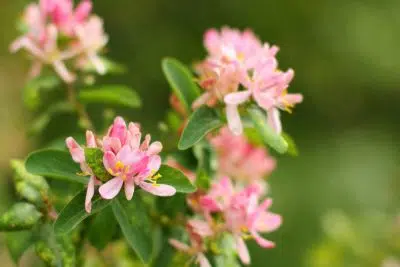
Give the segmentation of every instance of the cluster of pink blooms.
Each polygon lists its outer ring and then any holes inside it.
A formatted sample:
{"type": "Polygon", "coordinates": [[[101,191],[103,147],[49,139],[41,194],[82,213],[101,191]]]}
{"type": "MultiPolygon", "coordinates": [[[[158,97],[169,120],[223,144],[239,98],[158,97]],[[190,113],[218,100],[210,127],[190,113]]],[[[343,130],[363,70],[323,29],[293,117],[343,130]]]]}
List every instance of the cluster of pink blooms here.
{"type": "Polygon", "coordinates": [[[276,55],[280,48],[261,42],[249,29],[243,32],[225,27],[219,32],[212,28],[205,33],[204,44],[208,52],[208,57],[197,66],[200,86],[206,91],[193,104],[193,109],[205,104],[212,107],[223,101],[226,106],[226,114],[229,127],[234,134],[241,135],[243,128],[238,107],[248,101],[254,100],[256,104],[266,111],[268,115],[268,124],[278,133],[282,132],[279,110],[291,111],[292,106],[302,101],[302,94],[288,94],[287,89],[294,76],[294,72],[291,68],[285,72],[279,70],[276,55]]]}
{"type": "Polygon", "coordinates": [[[251,183],[257,181],[261,181],[271,173],[276,168],[276,161],[273,157],[269,155],[265,147],[258,147],[250,143],[244,135],[236,136],[227,128],[225,127],[220,130],[218,134],[208,139],[217,153],[218,171],[218,177],[227,176],[237,181],[242,181],[246,183],[251,183]]]}
{"type": "MultiPolygon", "coordinates": [[[[131,122],[128,126],[121,117],[117,117],[105,136],[101,139],[96,140],[92,131],[87,131],[86,136],[86,147],[91,148],[99,148],[104,152],[103,163],[106,170],[113,178],[107,181],[99,187],[99,192],[102,198],[107,199],[111,199],[117,196],[123,186],[127,200],[131,200],[134,194],[135,186],[138,186],[144,190],[158,196],[173,196],[176,192],[175,188],[169,185],[162,184],[158,184],[157,179],[161,176],[156,174],[161,165],[161,158],[158,154],[162,151],[162,145],[159,141],[151,143],[151,136],[147,134],[141,144],[141,133],[139,125],[131,122]]],[[[96,185],[101,183],[86,162],[84,150],[72,137],[66,138],[66,144],[74,161],[80,164],[83,174],[90,176],[86,196],[85,207],[88,214],[91,210],[91,200],[94,194],[96,185]]]]}
{"type": "Polygon", "coordinates": [[[34,61],[31,74],[34,77],[40,74],[43,65],[51,65],[55,71],[66,83],[72,83],[75,79],[75,74],[67,69],[67,62],[72,60],[73,68],[83,68],[90,64],[94,66],[98,73],[104,74],[106,70],[104,65],[98,54],[108,42],[108,38],[103,31],[103,21],[97,16],[91,15],[92,5],[91,0],[83,0],[74,10],[73,0],[40,0],[39,4],[31,4],[27,6],[22,17],[22,22],[24,27],[24,31],[23,35],[13,42],[10,48],[13,53],[23,48],[32,56],[34,61]]]}
{"type": "Polygon", "coordinates": [[[263,238],[259,233],[267,233],[276,230],[281,224],[281,216],[268,211],[272,203],[270,198],[261,201],[263,193],[258,186],[252,185],[240,189],[234,186],[229,178],[224,177],[213,184],[208,193],[202,196],[198,197],[198,203],[191,202],[193,209],[197,211],[203,217],[190,220],[187,223],[190,241],[190,246],[174,239],[170,239],[170,244],[177,249],[189,254],[197,257],[197,261],[201,267],[206,267],[211,266],[204,254],[206,247],[207,240],[220,236],[223,233],[230,233],[234,238],[237,252],[241,261],[245,264],[250,264],[250,258],[249,253],[245,241],[247,239],[254,239],[261,246],[265,248],[270,248],[274,247],[274,243],[263,238]]]}

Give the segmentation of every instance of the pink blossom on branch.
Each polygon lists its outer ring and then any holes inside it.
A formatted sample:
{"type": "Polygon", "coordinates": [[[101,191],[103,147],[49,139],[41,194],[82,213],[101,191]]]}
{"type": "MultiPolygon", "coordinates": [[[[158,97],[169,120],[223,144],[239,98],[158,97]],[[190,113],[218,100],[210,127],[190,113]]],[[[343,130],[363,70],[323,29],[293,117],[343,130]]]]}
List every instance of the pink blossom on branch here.
{"type": "Polygon", "coordinates": [[[273,248],[275,244],[261,236],[260,233],[266,233],[274,231],[280,226],[282,221],[281,216],[268,211],[273,201],[269,198],[261,201],[261,192],[258,187],[252,185],[240,190],[236,189],[229,178],[224,177],[212,185],[212,187],[207,195],[203,196],[200,201],[201,206],[205,212],[206,218],[212,218],[208,215],[213,213],[222,214],[223,220],[223,226],[219,228],[229,232],[234,236],[239,257],[244,264],[249,264],[250,260],[249,253],[245,244],[244,240],[250,238],[254,239],[262,248],[273,248]]]}
{"type": "Polygon", "coordinates": [[[196,68],[199,76],[199,84],[205,91],[193,104],[193,109],[202,105],[215,106],[219,103],[224,103],[229,127],[232,132],[236,135],[242,134],[243,128],[238,107],[248,101],[254,100],[260,107],[266,110],[269,116],[268,121],[270,125],[277,133],[281,133],[281,126],[278,109],[289,110],[296,104],[302,101],[302,96],[298,94],[288,94],[287,89],[293,77],[293,69],[286,72],[279,71],[276,56],[279,48],[275,46],[271,46],[267,43],[263,43],[249,30],[242,32],[238,30],[225,27],[219,32],[215,29],[211,29],[206,32],[204,38],[204,44],[208,52],[206,59],[199,63],[196,68]]]}

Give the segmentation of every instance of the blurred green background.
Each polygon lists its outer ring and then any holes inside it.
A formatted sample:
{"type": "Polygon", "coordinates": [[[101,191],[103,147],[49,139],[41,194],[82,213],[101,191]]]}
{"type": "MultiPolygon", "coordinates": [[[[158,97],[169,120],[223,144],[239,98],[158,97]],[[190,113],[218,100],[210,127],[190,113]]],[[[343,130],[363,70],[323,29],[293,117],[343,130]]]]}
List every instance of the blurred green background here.
{"type": "MultiPolygon", "coordinates": [[[[95,1],[95,12],[104,18],[106,30],[110,37],[108,56],[129,67],[129,73],[110,80],[129,85],[136,89],[143,98],[144,106],[140,111],[133,110],[130,117],[140,122],[149,130],[156,131],[157,122],[163,119],[168,105],[169,89],[160,69],[160,60],[165,56],[173,56],[188,64],[206,55],[201,41],[205,29],[227,25],[243,29],[251,27],[262,40],[282,47],[278,56],[281,68],[294,67],[296,76],[290,90],[303,93],[306,101],[296,108],[293,115],[283,115],[284,127],[295,139],[300,149],[300,156],[296,158],[286,157],[279,158],[278,168],[270,180],[274,200],[273,210],[284,215],[284,225],[269,237],[278,244],[274,250],[262,250],[253,244],[252,266],[265,267],[312,266],[309,257],[328,237],[322,226],[322,218],[333,211],[342,211],[351,220],[358,217],[363,221],[374,220],[378,215],[393,218],[399,212],[400,196],[400,28],[400,0],[341,0],[329,1],[313,0],[305,1],[285,0],[277,1],[255,0],[205,0],[199,1],[177,0],[135,0],[95,1]]],[[[31,116],[22,107],[21,90],[30,65],[22,55],[9,55],[8,45],[17,35],[14,22],[28,1],[14,0],[0,0],[0,21],[2,37],[0,41],[0,143],[0,211],[5,209],[12,191],[9,181],[9,158],[24,157],[32,148],[32,141],[24,132],[31,116]]],[[[319,266],[367,266],[357,260],[351,265],[339,260],[335,265],[323,259],[319,266]]],[[[389,225],[372,225],[366,232],[377,233],[389,225]]],[[[6,251],[1,249],[2,266],[8,266],[9,258],[6,251]]],[[[375,247],[372,237],[358,241],[375,247]]]]}

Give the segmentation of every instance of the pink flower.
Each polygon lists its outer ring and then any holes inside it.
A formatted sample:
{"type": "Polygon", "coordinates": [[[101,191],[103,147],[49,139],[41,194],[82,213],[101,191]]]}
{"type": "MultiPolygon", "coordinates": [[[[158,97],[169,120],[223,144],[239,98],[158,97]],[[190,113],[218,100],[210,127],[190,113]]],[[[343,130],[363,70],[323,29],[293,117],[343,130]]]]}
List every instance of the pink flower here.
{"type": "Polygon", "coordinates": [[[125,193],[127,200],[132,199],[136,185],[149,192],[155,195],[162,196],[173,196],[177,191],[171,185],[158,184],[157,180],[161,175],[155,175],[161,166],[161,159],[158,154],[162,148],[161,142],[150,143],[150,135],[146,135],[145,140],[140,145],[141,134],[137,124],[129,123],[129,128],[126,127],[126,123],[121,117],[117,117],[114,121],[114,123],[110,128],[107,135],[103,139],[104,157],[103,162],[106,169],[114,178],[108,181],[99,188],[99,192],[102,197],[106,199],[111,199],[116,196],[124,184],[125,193]]]}
{"type": "MultiPolygon", "coordinates": [[[[95,185],[101,182],[95,177],[95,176],[90,168],[87,164],[85,160],[85,156],[84,149],[71,137],[66,138],[66,144],[72,157],[75,162],[80,163],[81,170],[83,175],[90,175],[90,177],[87,188],[85,204],[85,208],[88,213],[92,212],[91,211],[91,200],[94,195],[95,185]]],[[[86,131],[86,147],[93,148],[97,147],[96,142],[94,135],[91,131],[86,131]]]]}
{"type": "Polygon", "coordinates": [[[249,186],[239,191],[236,191],[229,178],[225,177],[214,183],[208,194],[201,199],[201,204],[206,213],[222,213],[224,221],[224,229],[232,233],[235,239],[239,257],[244,264],[249,264],[250,260],[249,253],[246,245],[243,239],[254,238],[259,245],[265,248],[271,248],[276,245],[272,242],[263,238],[259,233],[265,233],[275,231],[281,224],[281,216],[267,211],[272,203],[272,199],[267,199],[259,203],[261,193],[258,187],[253,186],[249,186]]]}
{"type": "Polygon", "coordinates": [[[227,127],[220,129],[219,133],[209,139],[212,146],[216,151],[217,155],[218,169],[218,174],[220,177],[227,176],[239,181],[245,181],[248,183],[256,182],[268,176],[276,167],[276,162],[274,158],[270,156],[264,147],[257,147],[249,143],[245,136],[237,136],[231,133],[231,132],[227,127]]]}
{"type": "Polygon", "coordinates": [[[288,110],[295,104],[301,102],[302,96],[298,94],[287,94],[287,88],[293,76],[292,69],[285,73],[278,70],[277,61],[275,57],[279,49],[278,47],[269,45],[268,43],[262,44],[260,40],[249,30],[242,32],[238,30],[225,27],[219,32],[213,29],[206,31],[204,38],[204,44],[209,54],[206,59],[198,64],[196,68],[199,76],[199,84],[206,91],[193,104],[193,109],[205,104],[212,107],[221,102],[226,105],[225,110],[229,128],[235,135],[242,135],[243,128],[240,116],[239,106],[254,99],[254,101],[268,112],[268,123],[280,134],[281,128],[278,109],[288,110]]]}
{"type": "Polygon", "coordinates": [[[204,245],[204,238],[208,237],[212,235],[212,230],[206,222],[199,220],[189,220],[186,225],[186,229],[189,235],[190,242],[190,246],[175,239],[169,239],[169,244],[178,250],[190,255],[196,256],[196,261],[200,267],[211,267],[211,265],[206,257],[204,253],[206,249],[204,245]]]}

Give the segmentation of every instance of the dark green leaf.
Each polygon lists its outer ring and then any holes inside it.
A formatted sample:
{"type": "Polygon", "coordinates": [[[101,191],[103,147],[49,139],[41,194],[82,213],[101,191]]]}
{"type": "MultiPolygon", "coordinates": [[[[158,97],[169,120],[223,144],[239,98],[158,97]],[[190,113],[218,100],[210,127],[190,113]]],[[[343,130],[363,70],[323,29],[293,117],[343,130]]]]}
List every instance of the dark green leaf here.
{"type": "Polygon", "coordinates": [[[287,152],[288,146],[288,144],[282,136],[274,132],[274,130],[267,124],[267,120],[265,114],[260,110],[256,108],[249,108],[248,111],[249,115],[252,120],[255,127],[264,140],[264,143],[268,145],[277,151],[277,152],[282,154],[287,152]]]}
{"type": "Polygon", "coordinates": [[[94,88],[84,89],[79,92],[78,98],[81,102],[86,103],[91,103],[110,104],[128,107],[132,108],[136,108],[141,106],[141,102],[140,98],[136,92],[130,88],[126,86],[120,85],[107,85],[98,88],[94,88]]]}
{"type": "Polygon", "coordinates": [[[117,228],[117,222],[113,214],[111,207],[106,207],[103,211],[98,214],[92,222],[90,226],[88,234],[88,238],[92,245],[98,249],[101,250],[105,248],[107,244],[111,241],[116,232],[117,228]]]}
{"type": "Polygon", "coordinates": [[[42,215],[33,204],[20,202],[15,204],[7,211],[0,217],[0,231],[14,231],[27,230],[32,228],[38,221],[42,215]]]}
{"type": "Polygon", "coordinates": [[[191,193],[196,191],[196,188],[184,174],[179,170],[163,164],[159,170],[159,173],[162,177],[158,178],[157,183],[161,184],[165,184],[173,186],[176,190],[178,192],[187,193],[191,193]]]}
{"type": "Polygon", "coordinates": [[[63,102],[58,102],[50,105],[47,110],[40,115],[36,118],[33,121],[29,129],[29,134],[35,135],[43,131],[50,122],[53,116],[60,113],[70,113],[74,112],[74,108],[73,107],[70,103],[62,101],[63,102]]]}
{"type": "Polygon", "coordinates": [[[192,103],[200,94],[200,90],[194,81],[194,79],[190,71],[181,63],[177,60],[172,58],[164,58],[162,61],[162,69],[173,91],[178,98],[181,102],[187,111],[190,111],[192,103]]]}
{"type": "Polygon", "coordinates": [[[132,201],[127,201],[121,193],[120,196],[116,198],[112,201],[112,208],[113,212],[128,243],[142,261],[145,263],[149,262],[152,252],[152,236],[151,232],[150,221],[146,212],[146,209],[143,203],[139,197],[135,197],[132,201]]]}
{"type": "Polygon", "coordinates": [[[97,178],[104,182],[109,180],[113,177],[105,168],[103,163],[103,159],[104,153],[101,149],[97,148],[85,148],[85,158],[88,165],[91,169],[97,178]]]}
{"type": "Polygon", "coordinates": [[[203,106],[194,111],[190,117],[188,122],[185,128],[179,141],[178,147],[181,151],[189,148],[198,142],[209,132],[223,125],[222,121],[219,117],[215,110],[205,106],[203,106]]]}
{"type": "Polygon", "coordinates": [[[18,265],[18,263],[20,259],[26,250],[32,245],[33,241],[33,235],[31,231],[20,231],[18,232],[11,232],[6,234],[6,241],[7,247],[12,258],[14,262],[18,265]]]}
{"type": "Polygon", "coordinates": [[[30,173],[47,177],[85,184],[88,182],[88,178],[83,176],[78,175],[81,171],[79,165],[73,161],[69,153],[65,151],[50,149],[45,149],[37,151],[31,153],[26,160],[25,165],[26,168],[30,173]]]}
{"type": "Polygon", "coordinates": [[[91,213],[87,213],[85,209],[85,205],[86,189],[84,189],[73,198],[64,208],[60,213],[54,225],[54,229],[57,234],[66,234],[73,230],[76,226],[86,218],[100,211],[106,207],[110,204],[109,200],[102,199],[99,195],[95,195],[92,200],[92,208],[91,213]]]}

